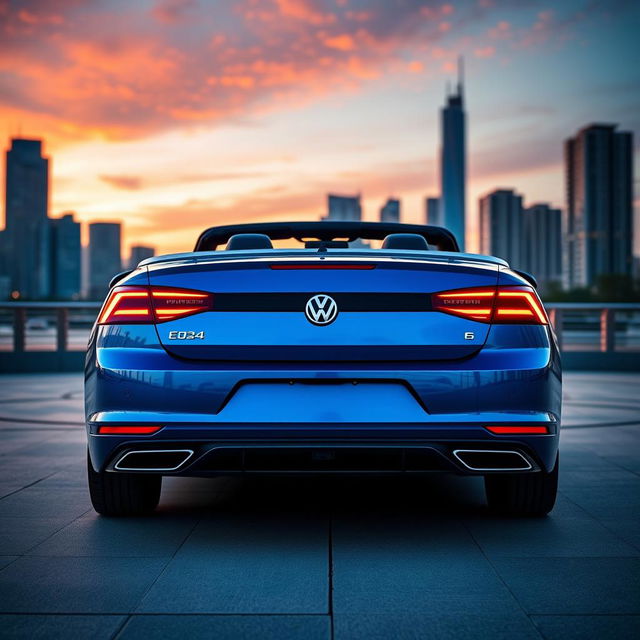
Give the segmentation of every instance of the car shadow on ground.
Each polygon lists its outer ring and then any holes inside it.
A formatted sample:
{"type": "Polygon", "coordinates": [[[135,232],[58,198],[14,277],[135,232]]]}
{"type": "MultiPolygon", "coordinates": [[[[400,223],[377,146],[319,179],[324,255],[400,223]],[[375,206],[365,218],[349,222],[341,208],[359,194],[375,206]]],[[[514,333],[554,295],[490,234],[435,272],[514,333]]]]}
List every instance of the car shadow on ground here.
{"type": "Polygon", "coordinates": [[[297,476],[293,475],[228,477],[215,479],[193,478],[165,478],[161,502],[157,514],[190,513],[204,516],[218,513],[286,515],[322,514],[337,517],[360,515],[385,517],[402,514],[454,518],[474,516],[492,516],[485,503],[482,477],[466,477],[453,474],[427,474],[408,476],[297,476]]]}

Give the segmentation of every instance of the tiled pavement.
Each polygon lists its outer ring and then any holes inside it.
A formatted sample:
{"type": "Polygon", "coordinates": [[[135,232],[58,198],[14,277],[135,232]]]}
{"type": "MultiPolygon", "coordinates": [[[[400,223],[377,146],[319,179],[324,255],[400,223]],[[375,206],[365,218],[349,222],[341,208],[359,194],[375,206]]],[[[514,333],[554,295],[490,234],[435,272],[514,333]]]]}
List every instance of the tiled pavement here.
{"type": "Polygon", "coordinates": [[[0,638],[211,638],[410,639],[631,638],[640,626],[640,375],[572,373],[566,377],[560,497],[551,517],[535,520],[506,520],[488,514],[479,479],[438,476],[422,479],[217,480],[165,479],[160,509],[152,517],[123,520],[100,518],[91,509],[85,485],[81,378],[77,375],[0,376],[0,638]]]}

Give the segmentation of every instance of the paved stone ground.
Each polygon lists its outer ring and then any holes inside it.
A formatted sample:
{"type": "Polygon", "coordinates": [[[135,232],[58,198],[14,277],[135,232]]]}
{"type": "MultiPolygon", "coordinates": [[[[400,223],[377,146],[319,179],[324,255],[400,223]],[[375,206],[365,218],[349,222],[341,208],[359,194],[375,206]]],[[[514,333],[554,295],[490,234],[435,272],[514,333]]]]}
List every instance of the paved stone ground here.
{"type": "Polygon", "coordinates": [[[567,376],[560,496],[551,517],[537,521],[493,518],[486,510],[480,479],[437,475],[426,479],[274,480],[166,479],[159,511],[149,518],[122,520],[100,518],[92,511],[85,485],[85,438],[82,423],[82,383],[80,375],[0,376],[0,637],[4,638],[260,638],[351,639],[434,638],[551,639],[630,638],[640,623],[640,375],[574,373],[567,376]]]}

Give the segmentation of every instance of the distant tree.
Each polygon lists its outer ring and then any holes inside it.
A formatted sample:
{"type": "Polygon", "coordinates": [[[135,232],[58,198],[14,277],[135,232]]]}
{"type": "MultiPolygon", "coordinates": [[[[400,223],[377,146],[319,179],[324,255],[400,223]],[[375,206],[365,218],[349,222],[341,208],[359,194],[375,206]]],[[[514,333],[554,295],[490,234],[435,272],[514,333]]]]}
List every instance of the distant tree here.
{"type": "Polygon", "coordinates": [[[627,275],[617,274],[604,274],[597,277],[595,285],[591,288],[576,288],[569,290],[563,290],[558,282],[549,282],[543,301],[550,302],[640,302],[640,282],[627,275]]]}
{"type": "Polygon", "coordinates": [[[628,275],[616,274],[604,274],[597,277],[595,289],[597,300],[605,302],[625,302],[640,301],[640,291],[638,287],[638,283],[634,281],[632,277],[628,275]]]}

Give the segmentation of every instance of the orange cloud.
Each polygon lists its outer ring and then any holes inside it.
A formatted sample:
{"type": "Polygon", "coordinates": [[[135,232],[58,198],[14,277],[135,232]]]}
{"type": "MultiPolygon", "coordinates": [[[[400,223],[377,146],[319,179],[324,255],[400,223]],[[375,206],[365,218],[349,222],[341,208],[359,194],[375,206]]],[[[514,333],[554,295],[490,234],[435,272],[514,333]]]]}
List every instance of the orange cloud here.
{"type": "Polygon", "coordinates": [[[336,22],[336,16],[329,12],[324,12],[317,8],[311,0],[276,0],[277,5],[281,14],[287,17],[294,18],[313,25],[318,25],[331,24],[336,22]]]}
{"type": "Polygon", "coordinates": [[[335,49],[342,51],[351,51],[355,49],[355,43],[353,38],[348,34],[341,34],[339,35],[325,38],[323,41],[326,46],[330,48],[335,49]]]}
{"type": "Polygon", "coordinates": [[[129,190],[138,190],[142,188],[143,184],[142,178],[138,176],[116,175],[100,175],[99,179],[108,184],[118,189],[129,190]]]}

